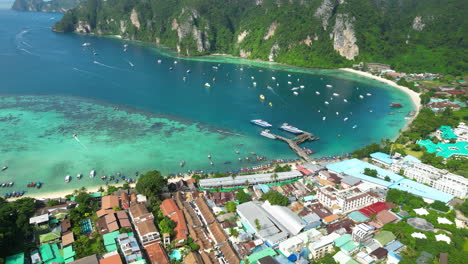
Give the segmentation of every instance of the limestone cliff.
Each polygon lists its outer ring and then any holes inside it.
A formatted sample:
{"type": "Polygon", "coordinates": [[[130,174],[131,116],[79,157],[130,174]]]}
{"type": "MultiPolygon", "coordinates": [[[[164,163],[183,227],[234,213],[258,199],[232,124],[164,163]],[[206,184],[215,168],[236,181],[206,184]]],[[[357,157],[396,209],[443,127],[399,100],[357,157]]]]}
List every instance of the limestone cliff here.
{"type": "Polygon", "coordinates": [[[342,56],[343,56],[349,60],[353,60],[359,53],[359,48],[356,43],[357,39],[356,38],[353,24],[355,20],[355,18],[345,14],[338,14],[336,18],[335,24],[333,30],[332,37],[333,35],[333,46],[336,51],[342,56]]]}
{"type": "Polygon", "coordinates": [[[42,12],[54,12],[63,13],[69,10],[78,6],[80,2],[85,0],[52,0],[48,1],[40,0],[15,0],[12,6],[13,10],[23,11],[42,12]]]}

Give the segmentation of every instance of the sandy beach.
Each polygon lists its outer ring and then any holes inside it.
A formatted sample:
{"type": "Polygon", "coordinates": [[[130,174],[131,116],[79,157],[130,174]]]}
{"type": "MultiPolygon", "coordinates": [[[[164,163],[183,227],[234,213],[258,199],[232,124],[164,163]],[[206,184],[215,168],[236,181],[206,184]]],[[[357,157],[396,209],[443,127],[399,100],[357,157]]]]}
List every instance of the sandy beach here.
{"type": "Polygon", "coordinates": [[[412,102],[416,109],[416,111],[418,114],[421,107],[420,98],[419,96],[420,94],[406,87],[399,85],[393,81],[365,72],[356,70],[349,68],[340,68],[340,71],[341,70],[353,73],[379,81],[389,85],[398,89],[399,89],[404,92],[411,98],[412,102]]]}

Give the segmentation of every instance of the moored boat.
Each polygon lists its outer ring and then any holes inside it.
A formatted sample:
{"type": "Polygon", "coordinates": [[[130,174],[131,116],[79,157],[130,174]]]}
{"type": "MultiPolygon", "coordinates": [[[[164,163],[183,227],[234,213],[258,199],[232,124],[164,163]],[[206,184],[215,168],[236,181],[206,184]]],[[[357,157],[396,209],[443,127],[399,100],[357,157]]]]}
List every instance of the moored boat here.
{"type": "Polygon", "coordinates": [[[94,178],[96,174],[96,171],[95,170],[91,170],[90,173],[90,178],[94,178]]]}
{"type": "Polygon", "coordinates": [[[301,130],[296,127],[290,125],[286,123],[285,123],[279,128],[281,129],[288,132],[295,134],[301,134],[305,132],[301,130]]]}
{"type": "Polygon", "coordinates": [[[399,108],[403,107],[403,105],[398,103],[391,103],[390,106],[394,108],[399,108]]]}
{"type": "Polygon", "coordinates": [[[209,88],[210,87],[212,86],[208,83],[205,83],[205,87],[209,88]]]}
{"type": "Polygon", "coordinates": [[[276,136],[270,133],[270,130],[266,129],[267,130],[263,130],[260,134],[260,135],[270,139],[276,139],[276,136]]]}
{"type": "Polygon", "coordinates": [[[327,84],[326,87],[328,88],[332,88],[334,86],[327,84]]]}
{"type": "Polygon", "coordinates": [[[4,171],[8,169],[8,166],[3,166],[2,169],[2,171],[4,171]]]}
{"type": "Polygon", "coordinates": [[[81,179],[82,178],[82,174],[80,173],[78,174],[77,174],[76,178],[79,179],[81,179]]]}
{"type": "Polygon", "coordinates": [[[257,119],[249,121],[253,124],[266,128],[272,127],[272,125],[267,122],[263,120],[257,119]]]}
{"type": "Polygon", "coordinates": [[[65,182],[68,183],[70,182],[71,178],[70,174],[69,176],[68,174],[65,178],[65,182]]]}

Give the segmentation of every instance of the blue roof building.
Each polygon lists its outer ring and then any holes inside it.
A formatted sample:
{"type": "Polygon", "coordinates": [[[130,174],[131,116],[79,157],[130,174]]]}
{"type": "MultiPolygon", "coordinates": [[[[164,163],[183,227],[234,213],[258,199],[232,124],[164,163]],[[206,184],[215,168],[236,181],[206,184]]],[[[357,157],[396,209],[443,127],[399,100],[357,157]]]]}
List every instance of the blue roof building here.
{"type": "Polygon", "coordinates": [[[386,245],[384,248],[388,250],[386,251],[392,252],[396,251],[403,247],[405,245],[400,242],[401,241],[396,240],[386,245]]]}
{"type": "Polygon", "coordinates": [[[338,174],[346,174],[387,188],[396,189],[433,200],[437,200],[446,203],[450,201],[454,196],[443,192],[436,189],[403,177],[390,171],[381,168],[357,159],[351,159],[329,164],[326,166],[329,171],[338,174]],[[365,168],[376,170],[378,174],[378,178],[371,177],[363,174],[365,168]],[[386,177],[390,178],[390,181],[384,181],[386,177]]]}
{"type": "Polygon", "coordinates": [[[388,154],[380,152],[378,152],[370,154],[370,156],[372,159],[374,161],[378,163],[387,167],[392,165],[391,164],[393,163],[393,159],[388,154]]]}

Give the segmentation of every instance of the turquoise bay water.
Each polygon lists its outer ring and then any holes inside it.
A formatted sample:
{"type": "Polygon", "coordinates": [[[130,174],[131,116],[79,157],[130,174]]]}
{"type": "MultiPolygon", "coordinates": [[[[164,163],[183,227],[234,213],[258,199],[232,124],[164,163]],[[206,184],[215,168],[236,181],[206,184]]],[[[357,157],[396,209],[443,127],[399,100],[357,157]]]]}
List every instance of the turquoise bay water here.
{"type": "MultiPolygon", "coordinates": [[[[127,175],[154,169],[167,173],[183,172],[187,170],[226,171],[234,168],[255,166],[256,162],[238,162],[236,158],[248,156],[251,151],[272,159],[297,157],[284,143],[267,139],[259,136],[261,129],[250,124],[249,119],[265,119],[276,127],[286,122],[317,135],[321,140],[303,145],[316,151],[315,157],[346,153],[382,138],[394,138],[405,124],[404,115],[413,108],[409,98],[402,92],[378,82],[335,70],[311,70],[307,73],[300,69],[222,58],[185,59],[168,57],[165,52],[140,43],[129,43],[125,51],[125,41],[105,38],[51,32],[50,26],[61,17],[57,14],[29,13],[0,10],[0,128],[2,135],[0,165],[8,165],[9,169],[0,173],[0,183],[15,180],[15,188],[3,189],[9,191],[25,189],[25,184],[30,181],[44,181],[44,189],[29,192],[40,192],[74,188],[102,184],[101,180],[88,178],[89,171],[95,169],[99,175],[112,175],[119,171],[127,175]],[[84,173],[83,179],[64,184],[64,178],[68,173],[74,177],[78,173],[84,173]],[[390,102],[398,102],[404,105],[400,113],[389,107],[390,102]],[[208,153],[213,156],[214,167],[209,164],[208,153]],[[298,96],[291,89],[300,85],[298,96]],[[187,162],[184,168],[179,167],[180,160],[187,162]],[[264,102],[258,98],[261,94],[267,98],[264,102]],[[88,41],[90,46],[82,47],[88,41]],[[78,141],[73,137],[76,132],[78,141]]],[[[286,134],[273,127],[275,133],[286,134]]]]}

